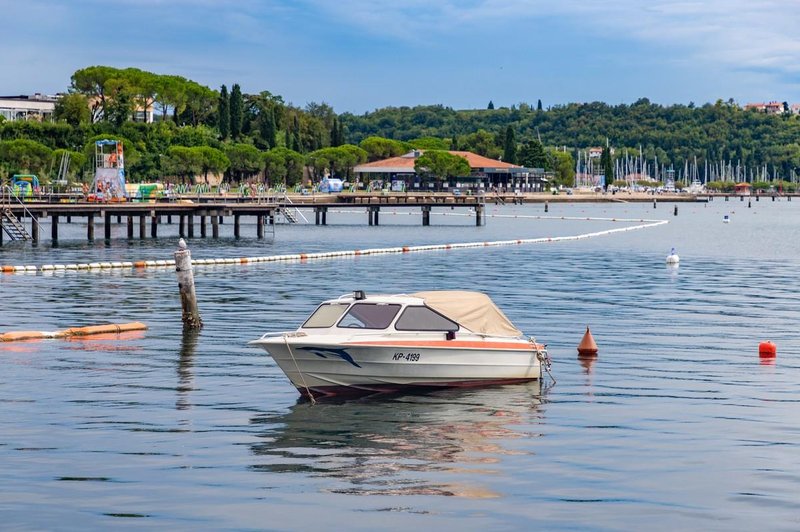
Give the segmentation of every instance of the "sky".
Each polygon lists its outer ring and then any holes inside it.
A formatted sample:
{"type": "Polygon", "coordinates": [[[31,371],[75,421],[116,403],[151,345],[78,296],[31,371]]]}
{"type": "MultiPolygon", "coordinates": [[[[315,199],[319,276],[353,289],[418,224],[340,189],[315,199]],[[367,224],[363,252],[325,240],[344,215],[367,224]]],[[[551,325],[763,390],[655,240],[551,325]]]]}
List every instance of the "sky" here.
{"type": "Polygon", "coordinates": [[[732,98],[739,104],[774,100],[800,104],[800,0],[236,0],[0,0],[0,95],[66,92],[73,71],[92,65],[135,67],[155,73],[180,75],[215,89],[238,83],[246,94],[267,90],[302,108],[309,102],[330,104],[336,112],[365,113],[382,107],[439,104],[456,109],[482,109],[491,101],[497,107],[542,102],[545,107],[576,102],[632,103],[642,97],[663,105],[713,102],[732,98]]]}

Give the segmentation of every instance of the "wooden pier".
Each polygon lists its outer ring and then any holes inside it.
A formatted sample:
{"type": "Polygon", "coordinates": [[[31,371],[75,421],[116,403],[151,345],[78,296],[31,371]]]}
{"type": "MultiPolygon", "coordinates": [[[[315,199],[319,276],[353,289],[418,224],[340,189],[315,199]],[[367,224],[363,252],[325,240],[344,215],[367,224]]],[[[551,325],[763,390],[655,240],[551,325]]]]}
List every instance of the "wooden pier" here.
{"type": "MultiPolygon", "coordinates": [[[[367,225],[379,225],[381,207],[391,206],[420,209],[422,226],[430,226],[430,212],[434,207],[469,208],[474,210],[476,227],[485,224],[485,204],[474,198],[465,198],[466,201],[445,203],[407,198],[404,202],[385,203],[381,202],[360,201],[345,203],[329,200],[338,198],[333,197],[324,202],[316,201],[309,203],[260,203],[256,201],[244,202],[211,201],[200,203],[178,201],[174,202],[134,203],[52,203],[40,202],[7,204],[3,207],[30,230],[29,238],[35,242],[40,240],[40,220],[49,219],[51,241],[58,241],[60,222],[71,223],[73,218],[86,218],[87,240],[95,240],[96,220],[100,219],[105,241],[112,238],[112,226],[114,222],[127,224],[127,239],[133,239],[138,231],[138,239],[146,238],[149,224],[149,237],[157,238],[159,225],[165,222],[171,224],[174,216],[178,221],[180,238],[207,237],[209,224],[212,238],[219,238],[219,226],[232,217],[234,238],[241,238],[241,217],[247,216],[256,218],[256,238],[264,238],[264,226],[275,224],[276,217],[282,215],[288,223],[297,222],[296,213],[303,211],[314,211],[315,225],[327,225],[327,216],[329,209],[341,208],[356,209],[363,208],[367,216],[367,225]]],[[[3,219],[0,219],[0,245],[4,239],[3,219]]]]}

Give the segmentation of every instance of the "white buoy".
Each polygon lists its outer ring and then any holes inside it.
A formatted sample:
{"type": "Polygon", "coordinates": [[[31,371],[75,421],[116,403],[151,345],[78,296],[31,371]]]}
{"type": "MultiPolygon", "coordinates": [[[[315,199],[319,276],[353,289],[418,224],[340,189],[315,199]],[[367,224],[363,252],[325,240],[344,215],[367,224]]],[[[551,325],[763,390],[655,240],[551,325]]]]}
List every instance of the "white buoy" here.
{"type": "Polygon", "coordinates": [[[680,259],[676,252],[675,253],[675,248],[672,248],[670,253],[666,258],[666,263],[669,264],[678,264],[680,260],[680,259]]]}
{"type": "Polygon", "coordinates": [[[723,218],[723,223],[728,223],[730,222],[730,218],[729,215],[725,214],[723,218]]]}

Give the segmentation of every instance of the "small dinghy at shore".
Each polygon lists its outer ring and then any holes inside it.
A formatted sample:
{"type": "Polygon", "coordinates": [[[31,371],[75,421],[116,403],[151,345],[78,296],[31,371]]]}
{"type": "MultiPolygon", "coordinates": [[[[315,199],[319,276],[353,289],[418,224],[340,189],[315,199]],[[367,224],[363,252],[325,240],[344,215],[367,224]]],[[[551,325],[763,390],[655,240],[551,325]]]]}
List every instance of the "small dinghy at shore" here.
{"type": "Polygon", "coordinates": [[[541,380],[543,368],[549,369],[549,360],[545,346],[518,330],[487,295],[478,292],[458,291],[433,291],[410,294],[366,296],[362,290],[323,302],[296,331],[265,334],[260,338],[249,343],[267,351],[301,394],[311,398],[336,395],[359,395],[381,392],[395,392],[413,389],[478,386],[541,380]]]}

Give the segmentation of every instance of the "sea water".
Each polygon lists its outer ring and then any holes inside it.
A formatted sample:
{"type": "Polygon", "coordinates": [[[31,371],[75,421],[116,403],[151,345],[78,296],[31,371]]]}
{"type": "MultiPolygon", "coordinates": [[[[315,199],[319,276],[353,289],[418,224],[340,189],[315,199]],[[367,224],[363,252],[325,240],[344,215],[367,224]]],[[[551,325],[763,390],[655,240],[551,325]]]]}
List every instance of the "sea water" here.
{"type": "MultiPolygon", "coordinates": [[[[0,345],[0,515],[3,529],[110,529],[140,527],[159,529],[419,529],[672,530],[797,530],[800,525],[800,401],[798,251],[800,201],[716,201],[706,204],[662,204],[551,204],[545,220],[543,205],[490,207],[484,228],[457,210],[435,209],[428,228],[417,211],[383,208],[379,226],[366,226],[366,212],[328,212],[328,226],[280,225],[258,241],[252,224],[234,241],[230,224],[221,225],[221,239],[190,239],[194,259],[577,235],[639,223],[565,218],[667,219],[668,225],[575,241],[291,262],[196,267],[195,281],[204,327],[198,334],[183,334],[175,272],[165,268],[0,275],[0,330],[48,330],[109,322],[144,321],[150,330],[119,339],[50,340],[0,345]],[[320,301],[357,289],[379,294],[438,289],[469,289],[487,292],[517,326],[549,347],[555,384],[548,376],[540,383],[317,403],[304,402],[266,353],[246,344],[265,332],[295,329],[320,301]],[[579,360],[575,349],[588,325],[601,350],[596,360],[579,360]],[[778,344],[775,363],[760,363],[757,345],[767,339],[778,344]],[[682,259],[677,269],[664,263],[672,246],[682,259]]],[[[60,243],[3,243],[0,264],[48,264],[120,260],[171,259],[177,244],[177,224],[159,226],[159,239],[125,240],[125,225],[114,226],[114,241],[85,242],[85,223],[60,225],[60,243]]]]}

